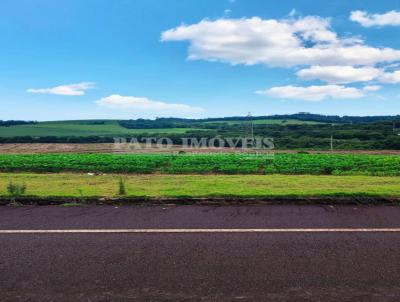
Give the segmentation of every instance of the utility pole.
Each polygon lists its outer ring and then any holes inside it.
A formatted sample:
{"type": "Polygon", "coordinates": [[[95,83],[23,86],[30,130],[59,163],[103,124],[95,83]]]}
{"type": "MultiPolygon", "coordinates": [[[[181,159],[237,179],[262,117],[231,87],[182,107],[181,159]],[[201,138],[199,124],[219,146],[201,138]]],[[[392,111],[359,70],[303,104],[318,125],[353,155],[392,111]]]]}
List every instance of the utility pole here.
{"type": "Polygon", "coordinates": [[[251,133],[252,145],[254,148],[254,126],[252,118],[251,112],[248,112],[248,116],[247,116],[250,120],[251,133]]]}
{"type": "Polygon", "coordinates": [[[330,142],[330,148],[332,152],[333,150],[333,135],[331,135],[330,142]]]}

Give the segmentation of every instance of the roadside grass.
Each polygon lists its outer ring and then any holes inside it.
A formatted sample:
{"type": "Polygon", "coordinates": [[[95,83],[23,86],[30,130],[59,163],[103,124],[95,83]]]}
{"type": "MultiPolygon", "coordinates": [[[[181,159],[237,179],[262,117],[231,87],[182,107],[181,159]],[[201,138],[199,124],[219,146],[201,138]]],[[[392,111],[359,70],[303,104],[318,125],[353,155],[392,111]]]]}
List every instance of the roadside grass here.
{"type": "MultiPolygon", "coordinates": [[[[354,196],[389,197],[400,197],[400,177],[347,176],[284,175],[174,175],[146,174],[144,175],[124,175],[124,181],[125,197],[235,197],[323,197],[354,196]]],[[[26,184],[29,189],[29,196],[46,197],[74,197],[80,199],[91,197],[122,197],[119,193],[121,176],[112,174],[93,176],[85,174],[70,173],[50,174],[18,173],[0,173],[0,196],[8,197],[7,186],[10,182],[26,184]]]]}

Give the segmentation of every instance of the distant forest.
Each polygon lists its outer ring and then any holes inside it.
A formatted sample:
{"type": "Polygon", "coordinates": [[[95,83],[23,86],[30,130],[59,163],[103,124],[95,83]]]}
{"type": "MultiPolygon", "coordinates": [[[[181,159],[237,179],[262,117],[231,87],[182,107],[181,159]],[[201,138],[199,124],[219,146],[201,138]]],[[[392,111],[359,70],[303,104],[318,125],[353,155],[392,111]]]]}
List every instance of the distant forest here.
{"type": "Polygon", "coordinates": [[[0,120],[0,127],[6,127],[18,125],[37,124],[36,123],[38,122],[34,121],[26,121],[12,120],[4,121],[0,120]]]}
{"type": "MultiPolygon", "coordinates": [[[[400,116],[372,116],[368,117],[346,116],[328,116],[305,113],[298,114],[249,117],[235,117],[200,119],[160,118],[153,120],[147,120],[143,119],[118,121],[120,126],[130,129],[143,129],[133,136],[139,140],[143,137],[169,137],[177,145],[181,145],[183,138],[210,138],[214,137],[227,138],[248,137],[252,136],[273,138],[276,149],[305,149],[326,150],[330,148],[331,138],[335,149],[352,150],[362,149],[369,150],[400,150],[400,116]],[[154,133],[154,129],[169,129],[172,128],[185,128],[182,133],[161,133],[154,133]],[[261,120],[281,120],[274,123],[266,122],[261,120]],[[285,123],[294,120],[301,121],[294,123],[285,123]],[[147,134],[146,129],[153,129],[147,134]]],[[[36,137],[27,136],[19,137],[0,137],[0,143],[110,143],[114,141],[112,135],[97,136],[89,135],[87,136],[58,136],[36,137]]],[[[89,122],[94,124],[102,124],[102,120],[89,122]]]]}
{"type": "Polygon", "coordinates": [[[323,115],[307,113],[299,113],[295,114],[261,116],[248,117],[250,116],[216,118],[198,119],[170,118],[157,118],[154,120],[147,119],[125,120],[119,121],[121,126],[130,129],[143,129],[166,128],[178,128],[197,127],[205,123],[218,122],[223,122],[259,120],[284,120],[293,119],[301,121],[307,121],[311,122],[343,124],[346,123],[354,124],[359,123],[366,123],[390,121],[393,122],[398,121],[400,124],[400,115],[392,116],[347,116],[327,115],[323,115]]]}

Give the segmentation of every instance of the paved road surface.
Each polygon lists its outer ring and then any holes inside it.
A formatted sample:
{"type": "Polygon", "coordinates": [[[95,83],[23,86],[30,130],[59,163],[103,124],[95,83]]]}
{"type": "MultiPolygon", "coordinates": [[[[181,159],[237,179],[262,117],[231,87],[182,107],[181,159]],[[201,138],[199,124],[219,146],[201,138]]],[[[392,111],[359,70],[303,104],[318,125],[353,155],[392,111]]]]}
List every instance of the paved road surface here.
{"type": "Polygon", "coordinates": [[[190,206],[113,207],[108,206],[64,208],[54,206],[50,207],[0,207],[0,301],[400,301],[400,207],[308,206],[226,206],[222,207],[190,206]],[[156,230],[149,233],[85,233],[94,230],[156,230]],[[214,232],[222,229],[246,229],[246,232],[214,232]],[[53,233],[54,230],[78,230],[84,233],[53,233]],[[19,234],[19,230],[35,230],[48,233],[19,234]],[[203,233],[184,232],[188,229],[208,230],[203,233]],[[166,229],[177,231],[179,233],[157,233],[166,229]],[[355,231],[343,233],[342,229],[350,229],[355,231]],[[321,229],[317,233],[306,229],[321,229]],[[387,229],[384,233],[372,229],[387,229]],[[269,232],[277,228],[281,232],[269,232]],[[296,232],[284,232],[289,229],[296,232]]]}

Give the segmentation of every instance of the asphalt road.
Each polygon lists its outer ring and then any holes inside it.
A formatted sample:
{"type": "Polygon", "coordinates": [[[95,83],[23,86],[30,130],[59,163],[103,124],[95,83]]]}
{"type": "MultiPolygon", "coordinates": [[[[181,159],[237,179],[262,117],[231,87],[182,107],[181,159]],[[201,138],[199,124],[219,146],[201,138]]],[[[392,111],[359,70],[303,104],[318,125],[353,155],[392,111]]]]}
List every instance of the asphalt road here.
{"type": "Polygon", "coordinates": [[[175,206],[125,207],[99,206],[64,208],[56,206],[43,207],[0,207],[0,301],[400,301],[400,228],[400,207],[310,206],[175,206]],[[148,233],[84,233],[94,230],[155,230],[148,233]],[[20,234],[19,230],[47,230],[48,233],[20,234]],[[249,232],[216,232],[222,229],[245,229],[249,232]],[[54,233],[54,230],[79,230],[83,233],[54,233]],[[203,233],[184,232],[189,229],[208,230],[203,233]],[[160,233],[156,231],[171,229],[179,232],[160,233]],[[320,232],[306,231],[319,228],[320,232]],[[342,229],[359,230],[346,232],[342,229]],[[292,233],[284,230],[299,230],[292,233]],[[281,230],[270,232],[271,228],[281,230]]]}

